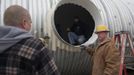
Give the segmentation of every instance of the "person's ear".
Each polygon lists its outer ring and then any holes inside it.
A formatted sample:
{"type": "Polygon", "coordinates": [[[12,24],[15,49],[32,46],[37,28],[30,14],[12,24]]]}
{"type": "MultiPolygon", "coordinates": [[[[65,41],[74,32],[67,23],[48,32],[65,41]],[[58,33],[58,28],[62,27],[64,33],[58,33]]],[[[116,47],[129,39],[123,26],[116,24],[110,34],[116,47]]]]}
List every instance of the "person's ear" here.
{"type": "Polygon", "coordinates": [[[26,27],[27,23],[25,19],[23,19],[21,24],[21,28],[26,29],[26,27]]]}

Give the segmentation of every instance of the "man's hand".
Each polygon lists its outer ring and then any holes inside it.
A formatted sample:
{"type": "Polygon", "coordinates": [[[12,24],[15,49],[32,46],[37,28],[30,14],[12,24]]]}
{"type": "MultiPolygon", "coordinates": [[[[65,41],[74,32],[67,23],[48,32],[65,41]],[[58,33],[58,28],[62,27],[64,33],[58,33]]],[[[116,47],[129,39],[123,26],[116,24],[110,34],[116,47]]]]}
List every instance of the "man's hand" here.
{"type": "Polygon", "coordinates": [[[82,45],[80,45],[80,49],[83,51],[84,50],[86,50],[86,46],[82,45]]]}

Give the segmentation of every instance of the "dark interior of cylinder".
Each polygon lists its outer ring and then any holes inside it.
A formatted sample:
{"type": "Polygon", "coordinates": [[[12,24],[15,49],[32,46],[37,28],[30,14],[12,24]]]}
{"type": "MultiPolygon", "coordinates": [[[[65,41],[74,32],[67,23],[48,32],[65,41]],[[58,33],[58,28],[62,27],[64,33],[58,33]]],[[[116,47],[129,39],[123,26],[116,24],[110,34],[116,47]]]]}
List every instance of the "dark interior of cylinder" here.
{"type": "MultiPolygon", "coordinates": [[[[84,8],[78,5],[69,3],[68,4],[64,4],[58,7],[55,12],[54,15],[54,22],[56,30],[56,34],[57,33],[60,35],[58,36],[61,40],[62,39],[66,42],[75,46],[78,45],[82,44],[81,43],[81,42],[79,43],[74,43],[70,42],[69,37],[70,37],[68,33],[68,31],[69,33],[70,31],[74,33],[72,34],[76,33],[74,34],[76,35],[71,36],[71,41],[73,37],[74,38],[77,38],[74,36],[77,35],[77,37],[78,35],[77,40],[81,35],[84,36],[84,40],[82,42],[83,43],[85,42],[91,37],[95,27],[95,23],[93,18],[91,14],[84,8]],[[77,27],[78,26],[80,27],[77,27]]],[[[77,42],[76,40],[75,42],[77,42]]]]}

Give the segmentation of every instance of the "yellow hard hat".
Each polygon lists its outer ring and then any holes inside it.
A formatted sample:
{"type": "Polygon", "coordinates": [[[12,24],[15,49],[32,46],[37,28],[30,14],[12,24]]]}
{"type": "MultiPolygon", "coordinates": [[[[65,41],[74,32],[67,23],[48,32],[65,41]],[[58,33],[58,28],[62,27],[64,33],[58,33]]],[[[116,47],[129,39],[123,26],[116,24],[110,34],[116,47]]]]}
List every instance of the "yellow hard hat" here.
{"type": "Polygon", "coordinates": [[[107,26],[105,25],[97,25],[96,28],[96,33],[99,32],[100,32],[104,31],[109,32],[109,30],[107,26]]]}

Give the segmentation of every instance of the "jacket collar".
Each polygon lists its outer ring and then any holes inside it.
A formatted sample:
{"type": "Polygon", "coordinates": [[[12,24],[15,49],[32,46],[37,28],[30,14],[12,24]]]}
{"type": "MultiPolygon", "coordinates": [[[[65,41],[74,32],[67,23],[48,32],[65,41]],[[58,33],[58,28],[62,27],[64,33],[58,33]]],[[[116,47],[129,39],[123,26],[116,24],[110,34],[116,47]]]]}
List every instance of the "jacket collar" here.
{"type": "Polygon", "coordinates": [[[103,42],[99,43],[97,48],[101,46],[110,41],[112,40],[110,38],[106,38],[103,42]]]}

